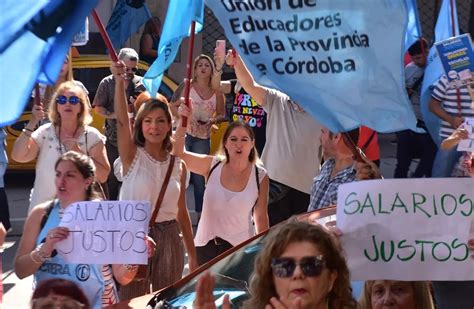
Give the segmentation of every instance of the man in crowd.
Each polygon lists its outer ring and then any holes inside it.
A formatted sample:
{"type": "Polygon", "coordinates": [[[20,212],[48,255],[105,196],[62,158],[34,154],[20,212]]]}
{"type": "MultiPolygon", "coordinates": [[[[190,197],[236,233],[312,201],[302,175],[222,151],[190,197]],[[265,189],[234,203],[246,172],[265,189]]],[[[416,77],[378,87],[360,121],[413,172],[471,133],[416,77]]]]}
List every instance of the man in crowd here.
{"type": "Polygon", "coordinates": [[[353,157],[353,153],[349,145],[344,141],[343,134],[347,134],[350,137],[354,144],[357,143],[359,136],[359,128],[351,130],[346,133],[334,133],[324,127],[321,130],[320,138],[323,149],[323,154],[325,161],[321,168],[320,174],[314,178],[308,212],[337,204],[337,191],[340,184],[352,182],[356,180],[356,176],[355,161],[353,157]]]}
{"type": "MultiPolygon", "coordinates": [[[[446,75],[443,75],[435,85],[432,93],[432,97],[429,106],[430,111],[442,120],[439,135],[442,140],[450,136],[464,121],[466,117],[474,117],[474,99],[470,94],[468,87],[465,85],[457,87],[448,81],[446,75]]],[[[450,150],[438,149],[433,165],[432,174],[433,177],[450,177],[455,164],[458,160],[461,153],[454,148],[450,150]]]]}
{"type": "Polygon", "coordinates": [[[289,96],[277,90],[265,87],[257,83],[239,56],[227,55],[228,64],[234,66],[237,79],[248,94],[264,109],[267,114],[266,143],[262,155],[262,160],[268,172],[270,179],[270,196],[268,209],[271,226],[286,219],[295,214],[306,212],[309,201],[309,196],[312,180],[319,172],[321,157],[319,135],[322,127],[295,102],[291,100],[289,96]]]}
{"type": "Polygon", "coordinates": [[[431,177],[431,172],[437,149],[436,145],[427,131],[420,109],[420,96],[425,67],[426,67],[428,46],[426,40],[422,39],[414,43],[408,50],[412,60],[405,68],[405,81],[408,94],[410,98],[417,121],[417,126],[422,132],[418,133],[410,130],[404,130],[397,133],[397,163],[394,174],[394,178],[407,178],[412,159],[416,157],[421,158],[413,175],[414,178],[431,177]]]}
{"type": "MultiPolygon", "coordinates": [[[[118,157],[117,140],[116,117],[114,111],[114,101],[115,81],[113,75],[109,75],[102,80],[99,85],[93,102],[94,110],[100,115],[106,118],[105,127],[105,134],[107,138],[106,147],[108,159],[112,166],[118,157]]],[[[135,97],[145,89],[141,82],[143,77],[135,75],[137,69],[139,58],[137,53],[134,49],[128,48],[122,48],[119,53],[118,58],[125,63],[127,76],[126,75],[125,84],[128,104],[133,104],[129,99],[135,97]]],[[[120,187],[120,184],[113,172],[110,172],[107,182],[109,197],[110,200],[117,200],[120,187]]]]}

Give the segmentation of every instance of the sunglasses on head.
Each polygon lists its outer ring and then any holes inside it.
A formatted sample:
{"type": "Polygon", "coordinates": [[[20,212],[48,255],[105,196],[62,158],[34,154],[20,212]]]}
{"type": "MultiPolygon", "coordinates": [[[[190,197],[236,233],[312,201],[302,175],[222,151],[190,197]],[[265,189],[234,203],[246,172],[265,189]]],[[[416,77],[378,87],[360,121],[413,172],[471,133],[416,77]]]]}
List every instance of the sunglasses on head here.
{"type": "Polygon", "coordinates": [[[61,105],[63,105],[67,103],[68,102],[73,105],[75,105],[81,102],[81,100],[79,97],[75,96],[67,97],[63,95],[60,95],[56,97],[56,102],[61,105]]]}
{"type": "Polygon", "coordinates": [[[325,264],[322,255],[317,256],[305,257],[298,262],[297,262],[292,258],[280,257],[282,258],[273,258],[271,263],[271,267],[275,276],[281,278],[287,278],[292,276],[295,270],[297,265],[300,267],[304,275],[308,277],[315,277],[319,276],[322,272],[325,264]]]}

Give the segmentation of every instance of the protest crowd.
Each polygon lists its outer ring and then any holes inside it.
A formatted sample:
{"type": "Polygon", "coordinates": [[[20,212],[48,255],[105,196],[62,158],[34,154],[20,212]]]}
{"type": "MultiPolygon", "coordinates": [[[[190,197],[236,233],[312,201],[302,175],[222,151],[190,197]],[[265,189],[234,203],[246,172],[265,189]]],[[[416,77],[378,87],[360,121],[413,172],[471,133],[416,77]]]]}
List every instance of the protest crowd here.
{"type": "MultiPolygon", "coordinates": [[[[217,46],[213,55],[201,54],[194,59],[188,92],[185,77],[170,99],[159,93],[150,93],[143,76],[137,74],[140,59],[151,63],[159,58],[161,20],[155,16],[145,24],[138,51],[127,47],[119,49],[118,60],[110,62],[110,75],[102,78],[92,101],[84,84],[72,76],[70,56],[66,56],[56,83],[48,86],[38,99],[34,91],[31,117],[14,143],[10,158],[5,153],[5,129],[0,130],[0,242],[11,228],[4,179],[9,160],[24,163],[36,160],[34,185],[31,194],[28,214],[15,259],[15,272],[20,279],[33,275],[35,284],[30,308],[101,308],[158,291],[175,283],[182,278],[186,262],[190,273],[259,233],[269,233],[256,258],[244,308],[359,308],[363,309],[394,308],[423,309],[474,308],[474,280],[395,280],[383,277],[362,281],[359,296],[353,293],[351,264],[346,254],[348,240],[338,221],[327,224],[301,222],[294,218],[307,213],[345,205],[338,198],[340,185],[376,181],[380,186],[393,184],[381,176],[378,133],[367,125],[337,131],[315,119],[305,106],[277,87],[266,87],[252,74],[250,56],[217,46]],[[136,248],[141,248],[147,263],[77,263],[67,259],[58,244],[76,236],[76,231],[64,224],[70,213],[68,205],[105,205],[109,217],[113,207],[126,207],[131,200],[139,211],[138,201],[149,205],[148,221],[133,233],[136,248]],[[187,206],[186,191],[192,187],[197,221],[194,226],[187,206]],[[211,138],[220,128],[223,132],[217,153],[211,153],[211,138]],[[103,129],[91,126],[93,112],[106,120],[103,129]],[[224,70],[234,75],[234,79],[223,79],[224,70]],[[233,102],[230,109],[226,107],[226,100],[233,102]]],[[[432,86],[426,109],[441,126],[433,133],[422,109],[422,84],[428,63],[429,43],[420,37],[405,49],[409,59],[404,68],[405,89],[416,126],[396,132],[396,169],[389,179],[474,178],[474,97],[472,72],[468,83],[454,85],[444,73],[432,86]],[[459,144],[471,140],[470,149],[458,150],[459,144]],[[414,172],[409,171],[414,160],[416,164],[414,172]]],[[[207,271],[197,282],[193,308],[214,308],[214,276],[207,271]]],[[[466,247],[464,260],[474,270],[474,235],[472,231],[466,243],[451,243],[452,251],[466,247]]],[[[474,223],[474,202],[462,195],[457,203],[472,205],[466,217],[474,223]]],[[[229,295],[222,300],[222,308],[233,308],[229,295]]],[[[83,245],[99,241],[81,235],[83,245]]]]}

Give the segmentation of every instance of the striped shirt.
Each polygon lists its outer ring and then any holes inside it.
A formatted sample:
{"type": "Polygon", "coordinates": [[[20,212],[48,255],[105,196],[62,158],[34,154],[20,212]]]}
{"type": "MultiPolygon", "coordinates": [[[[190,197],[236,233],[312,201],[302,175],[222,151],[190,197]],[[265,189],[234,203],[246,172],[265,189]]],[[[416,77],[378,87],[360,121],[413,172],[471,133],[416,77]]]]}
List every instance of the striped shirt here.
{"type": "MultiPolygon", "coordinates": [[[[462,117],[474,117],[474,110],[472,107],[472,100],[469,93],[467,86],[463,86],[459,89],[461,105],[459,110],[458,102],[457,89],[450,86],[446,76],[444,74],[435,85],[432,94],[432,98],[442,103],[442,107],[445,111],[447,113],[452,116],[459,116],[459,112],[462,117]]],[[[449,123],[443,120],[442,123],[439,134],[443,139],[448,137],[456,130],[449,123]]]]}

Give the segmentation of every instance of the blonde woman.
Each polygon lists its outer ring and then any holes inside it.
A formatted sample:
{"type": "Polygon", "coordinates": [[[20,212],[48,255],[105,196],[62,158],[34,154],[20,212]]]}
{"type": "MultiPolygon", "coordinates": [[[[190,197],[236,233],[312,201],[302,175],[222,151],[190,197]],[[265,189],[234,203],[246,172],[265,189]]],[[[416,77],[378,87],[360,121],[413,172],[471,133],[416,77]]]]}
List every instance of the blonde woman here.
{"type": "Polygon", "coordinates": [[[35,182],[31,193],[29,211],[34,206],[53,199],[56,193],[54,186],[54,165],[57,159],[64,153],[71,150],[86,154],[93,160],[97,168],[96,177],[99,182],[105,182],[110,171],[110,165],[107,159],[105,147],[104,148],[105,138],[96,128],[88,126],[92,120],[90,109],[84,89],[73,81],[68,81],[59,85],[49,104],[48,117],[51,122],[43,125],[36,129],[39,122],[46,117],[42,105],[34,105],[31,119],[22,131],[21,135],[15,141],[12,152],[12,159],[18,162],[25,163],[37,159],[35,182]]]}

